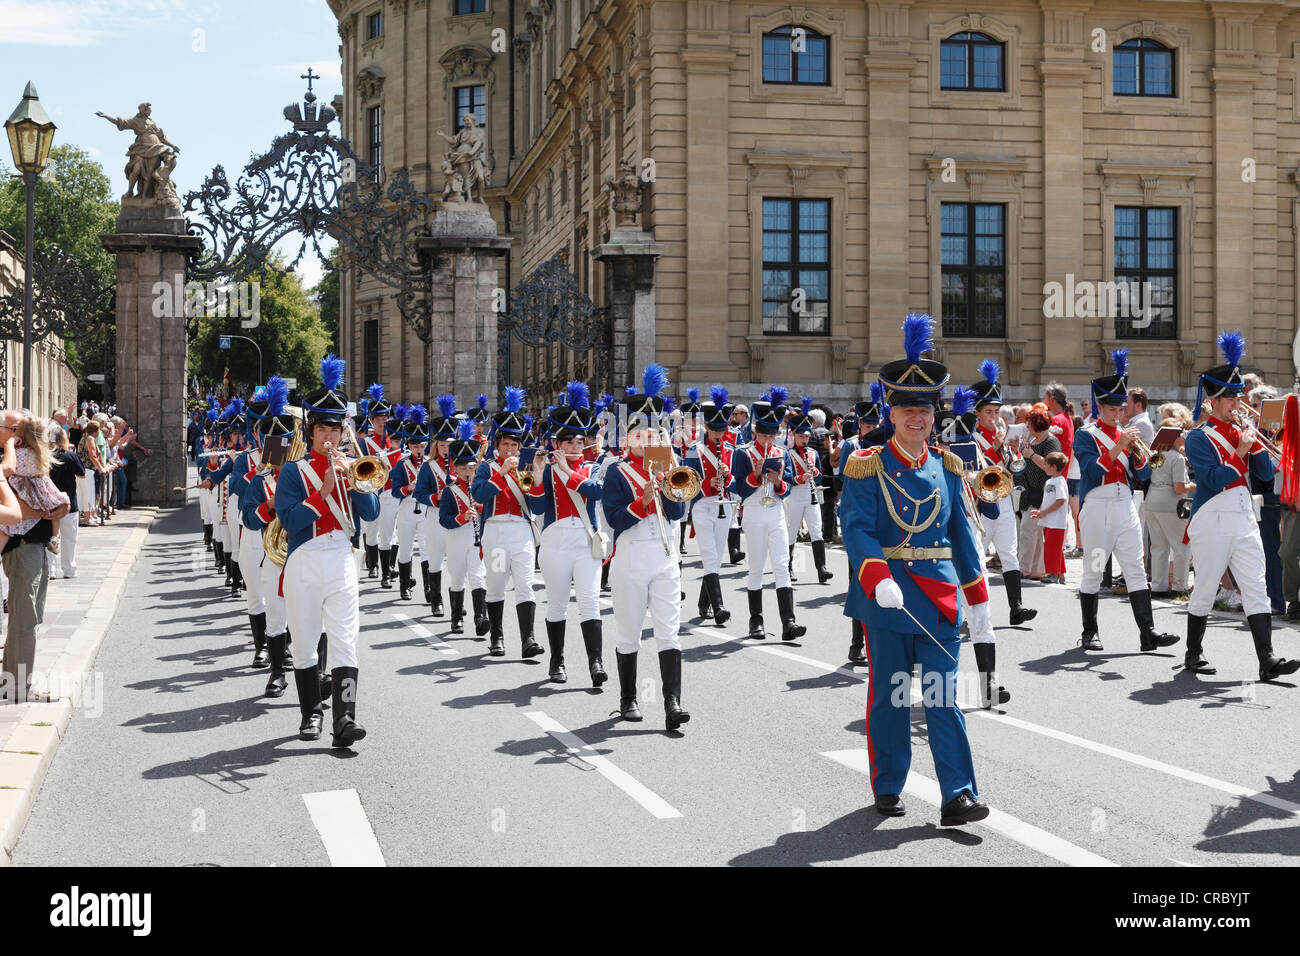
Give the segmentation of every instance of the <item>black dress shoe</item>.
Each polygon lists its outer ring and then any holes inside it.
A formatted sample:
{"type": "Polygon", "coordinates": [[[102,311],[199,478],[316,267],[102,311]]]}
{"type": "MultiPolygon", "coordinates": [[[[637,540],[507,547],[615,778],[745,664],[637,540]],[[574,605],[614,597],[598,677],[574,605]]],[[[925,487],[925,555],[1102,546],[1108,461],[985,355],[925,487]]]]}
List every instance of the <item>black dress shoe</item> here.
{"type": "Polygon", "coordinates": [[[1287,620],[1294,621],[1300,620],[1300,603],[1295,602],[1291,602],[1287,604],[1286,614],[1287,620]]]}
{"type": "Polygon", "coordinates": [[[1217,668],[1210,664],[1199,654],[1189,654],[1185,656],[1185,670],[1197,674],[1212,675],[1217,673],[1217,668]]]}
{"type": "Polygon", "coordinates": [[[1084,650],[1089,651],[1102,651],[1104,648],[1096,634],[1088,634],[1083,636],[1081,643],[1084,650]]]}
{"type": "Polygon", "coordinates": [[[1140,649],[1145,652],[1155,650],[1164,647],[1170,646],[1179,642],[1180,638],[1174,634],[1152,632],[1141,636],[1140,649]]]}
{"type": "Polygon", "coordinates": [[[982,820],[989,816],[989,807],[975,800],[968,791],[964,791],[942,808],[940,826],[958,826],[982,820]]]}
{"type": "Polygon", "coordinates": [[[299,735],[299,739],[311,741],[320,739],[323,723],[323,713],[316,711],[304,716],[300,726],[299,735]]]}
{"type": "Polygon", "coordinates": [[[1035,618],[1038,612],[1037,609],[1025,608],[1027,607],[1019,606],[1011,609],[1010,614],[1010,623],[1014,626],[1018,626],[1035,618]]]}
{"type": "Polygon", "coordinates": [[[903,816],[906,811],[899,795],[891,794],[875,795],[874,804],[878,812],[886,816],[903,816]]]}

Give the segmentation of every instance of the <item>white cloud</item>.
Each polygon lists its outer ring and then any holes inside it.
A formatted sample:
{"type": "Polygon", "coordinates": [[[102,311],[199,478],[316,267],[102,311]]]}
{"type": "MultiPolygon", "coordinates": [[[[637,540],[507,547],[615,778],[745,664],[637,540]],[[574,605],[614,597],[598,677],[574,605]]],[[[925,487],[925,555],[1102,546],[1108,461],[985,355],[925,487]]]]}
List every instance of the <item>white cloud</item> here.
{"type": "Polygon", "coordinates": [[[36,46],[81,47],[95,46],[130,33],[133,27],[153,25],[186,11],[185,0],[0,0],[0,22],[3,26],[0,42],[36,46]]]}

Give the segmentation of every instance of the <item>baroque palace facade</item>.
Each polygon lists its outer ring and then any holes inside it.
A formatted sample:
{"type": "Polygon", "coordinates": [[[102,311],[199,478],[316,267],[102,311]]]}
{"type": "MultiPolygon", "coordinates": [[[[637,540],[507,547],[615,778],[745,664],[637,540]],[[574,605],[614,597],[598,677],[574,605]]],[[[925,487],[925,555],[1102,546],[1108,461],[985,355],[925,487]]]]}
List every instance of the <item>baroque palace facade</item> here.
{"type": "MultiPolygon", "coordinates": [[[[633,352],[667,365],[676,391],[721,381],[749,400],[774,381],[838,407],[863,395],[878,366],[901,355],[901,319],[911,310],[936,315],[938,352],[959,381],[971,381],[982,358],[998,359],[1013,398],[1036,396],[1050,379],[1080,387],[1103,369],[1108,349],[1129,347],[1133,380],[1159,399],[1194,395],[1197,371],[1215,362],[1215,332],[1240,327],[1248,339],[1248,363],[1284,389],[1291,384],[1300,272],[1300,1],[1014,0],[956,3],[921,0],[832,0],[804,5],[702,0],[328,0],[339,21],[344,88],[340,111],[345,134],[363,157],[411,169],[416,183],[437,196],[444,143],[468,110],[486,125],[491,173],[487,199],[501,234],[514,239],[499,276],[505,288],[559,255],[598,305],[606,302],[614,181],[626,159],[642,180],[640,228],[653,237],[651,322],[638,321],[633,352]]],[[[354,387],[378,378],[404,396],[437,393],[416,339],[383,287],[347,272],[340,329],[354,387]]],[[[514,379],[548,391],[574,367],[572,352],[515,347],[514,379]]]]}

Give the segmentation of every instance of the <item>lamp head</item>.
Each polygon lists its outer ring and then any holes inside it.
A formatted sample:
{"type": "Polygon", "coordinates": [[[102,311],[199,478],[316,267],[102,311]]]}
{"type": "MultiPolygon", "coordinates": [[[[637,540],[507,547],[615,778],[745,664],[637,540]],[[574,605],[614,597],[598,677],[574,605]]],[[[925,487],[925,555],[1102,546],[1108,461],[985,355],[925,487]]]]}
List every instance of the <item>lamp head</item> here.
{"type": "Polygon", "coordinates": [[[28,82],[22,99],[5,124],[15,166],[21,173],[40,173],[46,165],[56,127],[40,104],[34,84],[28,82]]]}

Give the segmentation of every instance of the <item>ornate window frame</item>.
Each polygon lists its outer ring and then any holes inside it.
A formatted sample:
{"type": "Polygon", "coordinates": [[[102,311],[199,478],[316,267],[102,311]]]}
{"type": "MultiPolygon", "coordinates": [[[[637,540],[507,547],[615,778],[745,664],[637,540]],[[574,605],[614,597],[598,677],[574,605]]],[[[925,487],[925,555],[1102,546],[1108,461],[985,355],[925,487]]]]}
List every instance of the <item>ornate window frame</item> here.
{"type": "Polygon", "coordinates": [[[929,80],[928,85],[929,103],[930,107],[973,109],[1019,109],[1021,101],[1021,32],[1020,27],[983,14],[969,13],[952,18],[944,23],[931,24],[929,30],[929,80]],[[1003,63],[1005,91],[964,90],[946,90],[941,88],[941,43],[956,33],[977,32],[985,34],[1002,43],[1004,52],[1003,63]]]}
{"type": "Polygon", "coordinates": [[[1106,52],[1091,55],[1102,60],[1102,111],[1151,115],[1190,115],[1192,33],[1188,30],[1167,27],[1152,19],[1133,22],[1107,33],[1106,52]],[[1121,43],[1140,38],[1155,40],[1172,50],[1174,55],[1174,81],[1177,95],[1171,97],[1153,96],[1115,95],[1114,90],[1114,51],[1121,43]]]}
{"type": "Polygon", "coordinates": [[[385,71],[380,67],[374,64],[369,64],[359,70],[356,76],[355,85],[362,106],[378,105],[382,102],[386,77],[385,71]]]}
{"type": "Polygon", "coordinates": [[[486,86],[486,92],[489,102],[494,90],[496,72],[492,65],[495,55],[488,48],[476,43],[463,43],[452,47],[439,57],[438,62],[444,71],[443,85],[445,98],[452,101],[452,90],[454,86],[482,84],[486,86]]]}
{"type": "Polygon", "coordinates": [[[363,53],[367,53],[382,49],[386,35],[388,26],[383,15],[383,3],[380,2],[358,13],[357,28],[359,37],[361,41],[361,49],[363,53]],[[381,32],[377,37],[369,38],[367,34],[370,16],[377,13],[381,15],[381,32]]]}
{"type": "Polygon", "coordinates": [[[995,203],[1004,205],[1005,295],[1005,332],[1003,337],[943,337],[941,320],[936,323],[936,346],[942,361],[948,361],[950,356],[962,358],[958,372],[964,376],[967,364],[988,357],[996,357],[1008,372],[1008,380],[1015,385],[1022,377],[1027,340],[1022,313],[1021,289],[1023,221],[1025,201],[1023,179],[1029,167],[1028,161],[1017,157],[978,157],[936,153],[926,158],[925,215],[927,231],[929,313],[937,317],[942,317],[941,208],[943,203],[995,203]],[[945,182],[947,170],[952,170],[954,181],[945,182]]]}
{"type": "Polygon", "coordinates": [[[789,6],[765,16],[754,15],[749,18],[750,47],[749,52],[750,100],[756,102],[814,103],[842,103],[845,97],[846,73],[845,27],[842,21],[828,17],[806,6],[789,6]],[[766,84],[763,79],[763,35],[781,26],[805,27],[827,38],[829,47],[828,66],[829,84],[766,84]]]}

